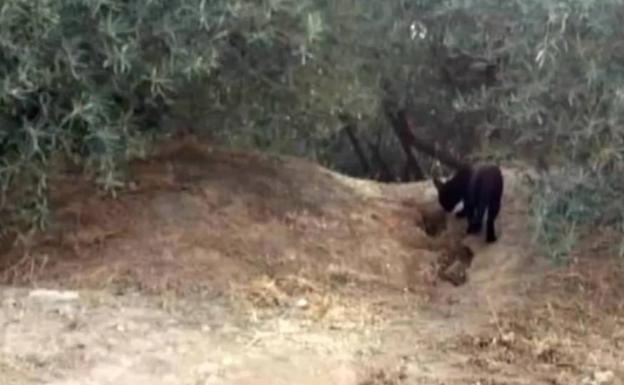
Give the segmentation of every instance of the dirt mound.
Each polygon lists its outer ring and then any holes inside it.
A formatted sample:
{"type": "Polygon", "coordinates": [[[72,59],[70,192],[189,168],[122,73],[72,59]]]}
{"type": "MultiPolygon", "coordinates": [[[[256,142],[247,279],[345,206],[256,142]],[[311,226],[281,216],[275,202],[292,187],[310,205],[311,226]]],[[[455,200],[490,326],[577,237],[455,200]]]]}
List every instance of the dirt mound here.
{"type": "Polygon", "coordinates": [[[0,289],[0,322],[6,329],[0,343],[0,377],[12,383],[41,383],[58,385],[130,383],[135,384],[369,384],[610,384],[621,378],[622,356],[622,272],[611,263],[588,261],[588,267],[552,270],[533,254],[522,175],[506,169],[504,201],[498,225],[499,240],[494,245],[465,235],[466,223],[440,211],[431,183],[381,184],[341,176],[302,160],[214,149],[191,140],[165,146],[146,160],[132,164],[130,186],[115,199],[98,196],[90,185],[76,175],[67,175],[52,184],[56,221],[54,227],[23,250],[16,248],[3,255],[5,283],[82,289],[77,293],[34,292],[17,288],[0,289]]]}
{"type": "MultiPolygon", "coordinates": [[[[130,287],[146,291],[173,291],[186,293],[208,291],[224,292],[243,286],[253,291],[249,282],[275,282],[275,290],[289,291],[278,286],[289,277],[296,276],[325,288],[374,287],[378,290],[409,291],[429,296],[439,281],[438,260],[458,251],[477,254],[475,263],[482,268],[466,277],[467,264],[463,262],[455,278],[442,277],[458,285],[473,280],[507,282],[502,269],[517,269],[526,258],[526,220],[513,173],[507,172],[506,199],[501,221],[502,240],[495,246],[486,246],[480,236],[466,241],[472,244],[458,246],[464,239],[464,223],[455,219],[449,221],[437,206],[435,192],[429,183],[386,185],[345,177],[300,159],[221,150],[190,140],[164,145],[146,160],[136,162],[130,167],[131,184],[115,199],[98,196],[89,185],[77,176],[67,176],[53,184],[52,200],[56,215],[54,227],[28,251],[27,258],[5,270],[5,281],[12,283],[33,283],[88,288],[116,287],[120,292],[130,287]]],[[[3,259],[15,263],[19,249],[3,259]]]]}

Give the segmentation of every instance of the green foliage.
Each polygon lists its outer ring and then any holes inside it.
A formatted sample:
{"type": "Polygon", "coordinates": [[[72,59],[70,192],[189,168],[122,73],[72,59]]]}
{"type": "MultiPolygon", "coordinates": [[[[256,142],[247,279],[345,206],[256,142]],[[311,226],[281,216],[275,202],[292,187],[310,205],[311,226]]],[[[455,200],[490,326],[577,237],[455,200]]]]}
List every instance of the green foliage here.
{"type": "Polygon", "coordinates": [[[535,160],[538,156],[553,170],[535,190],[536,239],[551,257],[561,261],[568,255],[579,233],[589,226],[613,225],[623,220],[624,205],[619,198],[623,194],[624,94],[622,43],[624,35],[620,26],[624,11],[624,4],[620,1],[578,0],[527,1],[521,0],[504,2],[491,0],[452,1],[417,1],[418,12],[410,13],[408,7],[402,14],[409,20],[416,20],[428,32],[421,42],[403,49],[401,55],[418,52],[421,58],[409,57],[414,65],[405,76],[395,65],[392,72],[399,75],[399,93],[411,108],[432,132],[423,134],[452,148],[465,133],[462,124],[472,118],[478,140],[470,147],[463,150],[483,154],[510,154],[512,158],[535,160]],[[445,86],[441,78],[432,75],[441,63],[435,60],[435,55],[419,49],[423,44],[446,52],[461,51],[472,57],[500,58],[502,68],[502,81],[492,87],[462,89],[445,86]],[[443,111],[453,124],[448,131],[444,119],[422,113],[433,109],[443,111]]]}
{"type": "Polygon", "coordinates": [[[605,225],[613,225],[623,220],[624,205],[620,204],[623,184],[622,171],[623,167],[622,156],[624,133],[621,128],[624,123],[622,90],[624,86],[620,45],[623,36],[619,27],[624,6],[621,2],[583,1],[559,1],[532,4],[527,1],[520,10],[532,20],[547,20],[546,23],[531,22],[524,26],[524,33],[513,46],[513,55],[509,65],[514,72],[510,87],[495,107],[500,111],[494,123],[506,133],[502,145],[516,145],[528,156],[541,156],[552,165],[553,172],[549,174],[546,182],[535,191],[538,196],[535,216],[540,244],[556,260],[565,259],[582,229],[605,225]]]}
{"type": "Polygon", "coordinates": [[[280,42],[281,32],[272,24],[275,19],[289,26],[291,40],[298,40],[301,44],[314,41],[320,34],[318,20],[300,1],[277,1],[179,0],[175,1],[77,0],[55,1],[4,0],[0,6],[0,173],[4,222],[8,217],[41,226],[47,218],[47,180],[61,164],[72,162],[92,171],[106,190],[113,191],[123,183],[119,166],[130,157],[139,155],[150,139],[160,134],[162,118],[169,115],[174,101],[194,82],[214,78],[219,81],[205,83],[208,92],[222,96],[235,87],[234,80],[241,74],[261,78],[265,75],[231,60],[234,35],[256,42],[251,46],[269,47],[280,42]],[[230,90],[220,89],[225,84],[230,90]]]}
{"type": "MultiPolygon", "coordinates": [[[[4,0],[0,6],[0,178],[2,211],[42,227],[48,215],[47,188],[54,171],[68,162],[85,167],[108,192],[123,185],[123,162],[142,154],[154,138],[181,127],[208,135],[221,144],[311,157],[353,175],[359,165],[341,129],[345,115],[357,123],[359,136],[379,145],[379,152],[397,174],[403,157],[385,116],[387,105],[406,108],[414,119],[419,135],[465,157],[513,160],[539,157],[556,172],[537,187],[534,205],[538,240],[555,259],[563,259],[572,248],[575,237],[585,225],[610,225],[620,220],[624,206],[617,203],[623,189],[624,111],[624,31],[619,27],[624,15],[624,4],[619,0],[404,0],[386,3],[375,0],[314,1],[310,0],[162,0],[140,1],[114,0],[4,0]],[[485,64],[498,63],[500,79],[492,84],[480,78],[485,64]]],[[[428,157],[418,155],[424,169],[432,169],[436,164],[428,157]]]]}
{"type": "MultiPolygon", "coordinates": [[[[624,57],[622,53],[624,5],[621,1],[577,0],[526,1],[520,0],[502,2],[497,0],[445,1],[422,0],[387,3],[368,1],[337,1],[328,13],[329,29],[339,42],[338,55],[330,61],[337,69],[344,62],[350,76],[341,76],[349,92],[342,100],[353,100],[351,84],[358,84],[360,95],[374,95],[362,114],[358,111],[363,128],[368,127],[366,120],[378,122],[380,100],[389,98],[399,105],[406,106],[416,118],[420,135],[464,155],[535,160],[538,156],[553,170],[535,190],[534,211],[536,222],[536,239],[548,255],[557,260],[565,259],[581,231],[589,226],[613,225],[623,220],[624,205],[619,198],[624,191],[624,130],[624,57]],[[492,87],[465,87],[446,82],[440,70],[445,64],[443,59],[453,55],[499,61],[502,79],[492,87]]],[[[397,148],[393,141],[386,141],[387,145],[397,148]]],[[[347,103],[339,104],[346,109],[352,108],[347,103]]]]}
{"type": "Polygon", "coordinates": [[[535,229],[534,240],[550,258],[557,262],[564,262],[572,251],[578,239],[580,225],[588,225],[597,226],[609,224],[619,219],[619,213],[610,213],[613,215],[605,216],[604,207],[617,208],[610,204],[613,194],[607,194],[609,186],[595,176],[581,169],[582,170],[565,170],[557,174],[551,173],[547,179],[541,179],[534,189],[535,194],[532,202],[533,216],[535,220],[535,229]]]}

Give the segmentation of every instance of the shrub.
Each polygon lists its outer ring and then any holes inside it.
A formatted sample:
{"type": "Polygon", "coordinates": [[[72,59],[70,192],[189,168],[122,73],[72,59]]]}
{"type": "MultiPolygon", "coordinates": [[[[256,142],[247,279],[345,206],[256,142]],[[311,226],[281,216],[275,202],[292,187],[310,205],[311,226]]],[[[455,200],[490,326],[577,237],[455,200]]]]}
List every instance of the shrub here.
{"type": "Polygon", "coordinates": [[[0,173],[3,221],[16,220],[23,224],[44,226],[48,213],[46,192],[50,176],[62,163],[76,164],[95,174],[99,183],[109,192],[123,184],[119,165],[133,156],[140,155],[150,140],[162,134],[162,118],[171,114],[172,101],[193,83],[200,81],[214,93],[227,94],[214,79],[224,79],[228,71],[233,78],[251,73],[262,74],[263,69],[248,67],[231,59],[231,53],[238,48],[234,36],[249,41],[256,37],[260,42],[249,47],[268,46],[279,40],[278,29],[271,24],[275,18],[288,25],[291,31],[305,31],[307,11],[302,2],[264,2],[216,0],[164,0],[142,1],[110,0],[77,0],[55,1],[4,0],[0,6],[0,173]]]}

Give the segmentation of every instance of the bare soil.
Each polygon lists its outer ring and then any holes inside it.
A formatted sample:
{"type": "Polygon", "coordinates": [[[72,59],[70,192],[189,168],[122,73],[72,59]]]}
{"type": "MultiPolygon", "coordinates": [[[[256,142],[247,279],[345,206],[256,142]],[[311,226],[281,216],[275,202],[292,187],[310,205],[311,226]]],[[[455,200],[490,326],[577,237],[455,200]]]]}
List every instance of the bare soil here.
{"type": "Polygon", "coordinates": [[[162,146],[152,157],[131,164],[131,183],[115,199],[100,195],[78,175],[66,174],[53,181],[54,226],[43,235],[26,239],[2,255],[0,384],[296,384],[383,385],[624,384],[624,273],[621,261],[607,252],[613,234],[600,234],[584,242],[572,266],[552,267],[535,251],[526,204],[526,180],[519,170],[506,170],[503,211],[498,222],[499,242],[489,245],[481,237],[465,236],[465,222],[440,212],[431,183],[381,184],[348,178],[298,159],[220,150],[190,139],[162,146]]]}

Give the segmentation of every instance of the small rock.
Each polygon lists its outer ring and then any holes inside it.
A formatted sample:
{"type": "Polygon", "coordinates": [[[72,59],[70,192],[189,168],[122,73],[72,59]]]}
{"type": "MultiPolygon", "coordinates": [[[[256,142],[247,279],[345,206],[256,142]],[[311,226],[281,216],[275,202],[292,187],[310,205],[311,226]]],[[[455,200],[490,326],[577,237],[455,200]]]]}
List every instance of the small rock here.
{"type": "Polygon", "coordinates": [[[2,304],[3,307],[9,307],[14,308],[18,306],[18,303],[16,299],[12,298],[7,298],[9,299],[5,299],[2,304]]]}
{"type": "Polygon", "coordinates": [[[302,308],[307,308],[309,304],[308,300],[304,298],[301,298],[297,300],[295,304],[296,307],[299,308],[304,309],[302,308]]]}
{"type": "Polygon", "coordinates": [[[466,267],[460,260],[456,260],[447,268],[442,271],[440,275],[441,278],[450,282],[454,285],[457,286],[464,284],[467,280],[466,271],[466,267]]]}
{"type": "Polygon", "coordinates": [[[600,384],[604,384],[608,383],[612,381],[614,377],[614,373],[610,371],[605,371],[601,372],[598,372],[594,373],[594,377],[596,382],[600,384]]]}
{"type": "Polygon", "coordinates": [[[79,299],[79,294],[74,291],[63,291],[40,289],[30,291],[29,298],[32,298],[58,302],[75,301],[79,299]]]}
{"type": "Polygon", "coordinates": [[[501,342],[505,344],[507,346],[512,346],[515,341],[515,333],[513,332],[510,332],[502,334],[501,338],[501,342]]]}
{"type": "Polygon", "coordinates": [[[592,373],[592,375],[583,379],[581,383],[583,385],[607,385],[611,384],[614,378],[614,373],[611,371],[599,371],[592,373]]]}

